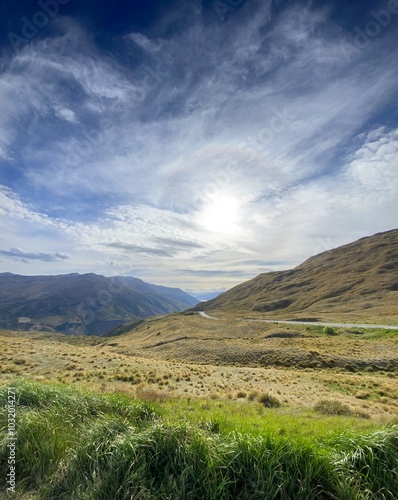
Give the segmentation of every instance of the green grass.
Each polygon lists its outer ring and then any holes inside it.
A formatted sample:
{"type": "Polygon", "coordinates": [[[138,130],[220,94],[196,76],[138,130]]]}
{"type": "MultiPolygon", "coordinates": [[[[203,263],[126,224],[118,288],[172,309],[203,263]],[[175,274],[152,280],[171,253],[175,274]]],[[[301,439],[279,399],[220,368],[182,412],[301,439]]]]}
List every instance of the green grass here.
{"type": "MultiPolygon", "coordinates": [[[[15,383],[18,400],[17,423],[17,499],[29,492],[32,498],[45,500],[56,499],[96,500],[153,499],[316,499],[393,499],[398,488],[398,427],[380,429],[371,428],[369,423],[350,417],[321,416],[310,410],[295,414],[287,408],[266,408],[258,402],[231,402],[174,400],[155,404],[131,400],[125,396],[91,393],[64,386],[47,385],[22,381],[15,383]]],[[[0,477],[5,477],[7,470],[7,414],[2,403],[0,415],[0,477]]],[[[6,401],[7,389],[1,388],[0,401],[6,401]]]]}
{"type": "Polygon", "coordinates": [[[159,408],[163,419],[172,425],[184,420],[195,426],[200,426],[211,430],[214,429],[223,434],[238,432],[255,436],[260,436],[266,434],[276,436],[284,436],[289,439],[298,440],[307,444],[323,443],[326,439],[330,439],[348,431],[363,432],[368,432],[376,429],[376,425],[370,420],[366,420],[354,415],[345,416],[335,415],[325,416],[311,409],[283,406],[276,408],[267,408],[258,402],[243,401],[239,402],[226,400],[226,401],[194,399],[165,400],[159,408]]]}
{"type": "Polygon", "coordinates": [[[398,339],[398,330],[394,329],[374,328],[348,327],[338,327],[322,326],[314,324],[315,325],[307,325],[304,327],[299,325],[295,325],[295,328],[300,331],[301,330],[307,334],[316,337],[320,336],[323,337],[330,335],[349,335],[358,340],[371,340],[394,339],[398,339]]]}
{"type": "MultiPolygon", "coordinates": [[[[371,329],[363,329],[363,334],[359,336],[365,340],[393,339],[397,339],[398,337],[398,330],[394,329],[388,330],[390,329],[381,329],[373,328],[371,329]]],[[[362,329],[358,329],[359,331],[362,329]]]]}

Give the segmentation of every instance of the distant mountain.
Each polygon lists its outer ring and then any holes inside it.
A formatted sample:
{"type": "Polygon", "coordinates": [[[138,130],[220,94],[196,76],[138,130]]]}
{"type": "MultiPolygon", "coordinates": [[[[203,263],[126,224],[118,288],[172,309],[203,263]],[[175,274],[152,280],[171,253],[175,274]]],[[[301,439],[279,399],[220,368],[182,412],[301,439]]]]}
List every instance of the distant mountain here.
{"type": "Polygon", "coordinates": [[[213,299],[222,293],[226,291],[225,287],[223,290],[216,291],[210,292],[205,292],[193,293],[194,297],[200,301],[207,301],[213,299]]]}
{"type": "Polygon", "coordinates": [[[184,310],[197,304],[198,300],[179,289],[153,285],[133,277],[107,277],[90,273],[81,275],[77,273],[53,276],[22,276],[3,272],[0,276],[0,327],[5,329],[55,331],[70,334],[101,335],[120,325],[142,318],[184,310]]]}
{"type": "Polygon", "coordinates": [[[312,257],[294,269],[284,271],[264,273],[227,291],[214,299],[196,306],[196,310],[212,311],[260,312],[267,316],[288,319],[300,313],[301,318],[304,314],[310,317],[340,317],[344,314],[354,317],[389,317],[398,319],[398,229],[367,237],[312,257]]]}

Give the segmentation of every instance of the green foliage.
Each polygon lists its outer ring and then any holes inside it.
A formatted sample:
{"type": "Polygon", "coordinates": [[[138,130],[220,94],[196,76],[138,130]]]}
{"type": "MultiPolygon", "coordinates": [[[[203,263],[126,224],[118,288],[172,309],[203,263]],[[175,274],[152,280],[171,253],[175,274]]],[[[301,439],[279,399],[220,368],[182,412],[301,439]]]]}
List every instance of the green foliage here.
{"type": "MultiPolygon", "coordinates": [[[[290,498],[305,500],[331,498],[348,499],[393,499],[393,492],[398,491],[398,428],[393,427],[361,435],[342,436],[328,441],[321,447],[317,441],[304,441],[271,434],[253,435],[237,432],[223,433],[215,421],[206,426],[182,421],[177,423],[166,420],[157,406],[132,400],[120,395],[93,394],[64,387],[25,383],[19,383],[15,389],[18,396],[17,443],[18,498],[22,498],[26,492],[41,500],[70,499],[123,500],[127,498],[154,499],[167,498],[211,499],[216,500],[239,499],[290,498]]],[[[0,474],[5,478],[7,455],[7,416],[3,405],[0,415],[0,474]]],[[[0,398],[4,399],[7,393],[6,389],[0,389],[0,398]]],[[[275,411],[262,409],[264,415],[275,411]]]]}
{"type": "Polygon", "coordinates": [[[328,335],[336,335],[336,332],[334,328],[330,326],[325,326],[323,329],[323,333],[327,334],[328,335]]]}

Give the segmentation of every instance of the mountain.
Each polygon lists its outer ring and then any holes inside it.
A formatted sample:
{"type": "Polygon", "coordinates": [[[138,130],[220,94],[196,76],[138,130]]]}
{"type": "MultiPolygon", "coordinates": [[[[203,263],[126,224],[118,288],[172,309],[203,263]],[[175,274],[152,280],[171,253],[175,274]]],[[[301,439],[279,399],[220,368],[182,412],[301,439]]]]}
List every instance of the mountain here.
{"type": "Polygon", "coordinates": [[[194,297],[200,301],[207,301],[213,299],[225,291],[226,291],[225,287],[223,290],[208,292],[201,292],[197,293],[197,292],[194,293],[194,297]]]}
{"type": "Polygon", "coordinates": [[[265,316],[287,319],[292,317],[314,316],[318,318],[376,318],[385,317],[398,319],[398,229],[373,235],[312,257],[293,269],[284,271],[264,273],[227,291],[214,299],[196,306],[196,310],[211,311],[248,312],[261,313],[265,316]]]}
{"type": "Polygon", "coordinates": [[[90,273],[81,275],[77,273],[53,276],[22,276],[3,272],[0,276],[0,328],[24,330],[58,331],[63,333],[74,334],[101,335],[122,324],[142,318],[184,310],[197,304],[198,300],[179,289],[153,285],[133,277],[107,277],[90,273]]]}

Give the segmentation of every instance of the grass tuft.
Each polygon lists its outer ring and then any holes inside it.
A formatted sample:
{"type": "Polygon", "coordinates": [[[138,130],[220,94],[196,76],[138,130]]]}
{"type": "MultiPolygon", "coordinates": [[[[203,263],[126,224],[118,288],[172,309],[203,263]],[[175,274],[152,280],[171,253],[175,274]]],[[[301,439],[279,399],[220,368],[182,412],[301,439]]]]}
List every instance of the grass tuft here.
{"type": "Polygon", "coordinates": [[[264,393],[259,395],[258,400],[262,405],[268,408],[275,408],[280,406],[281,404],[279,400],[274,396],[268,393],[264,393]]]}
{"type": "Polygon", "coordinates": [[[335,400],[321,400],[314,406],[314,410],[320,413],[327,415],[341,415],[350,416],[354,414],[349,407],[343,403],[339,401],[335,400]]]}

